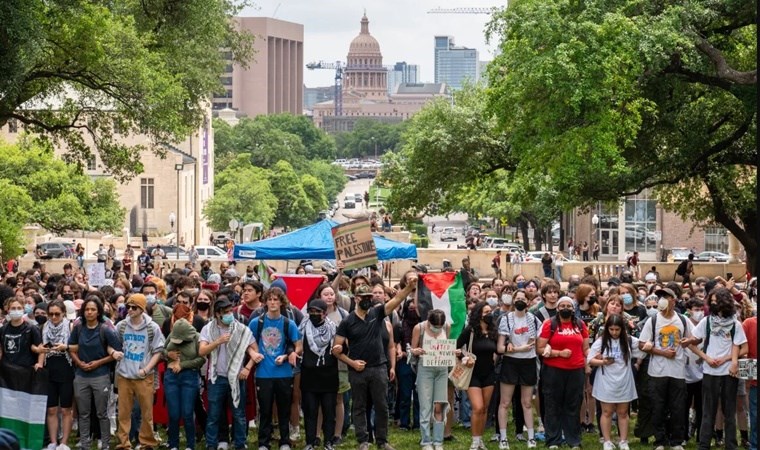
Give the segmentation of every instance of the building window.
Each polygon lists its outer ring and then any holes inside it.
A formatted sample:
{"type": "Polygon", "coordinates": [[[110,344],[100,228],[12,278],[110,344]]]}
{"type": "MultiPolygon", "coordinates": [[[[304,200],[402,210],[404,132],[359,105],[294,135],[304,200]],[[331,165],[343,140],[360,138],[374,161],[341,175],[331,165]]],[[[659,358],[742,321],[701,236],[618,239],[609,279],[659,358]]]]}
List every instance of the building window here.
{"type": "Polygon", "coordinates": [[[704,229],[705,237],[705,243],[704,247],[705,251],[712,251],[726,253],[728,252],[728,243],[727,230],[721,226],[709,226],[704,229]]]}
{"type": "Polygon", "coordinates": [[[141,209],[154,209],[154,191],[155,187],[153,178],[141,178],[141,209]]]}
{"type": "Polygon", "coordinates": [[[97,163],[96,156],[92,155],[88,158],[87,163],[87,169],[88,171],[92,171],[96,170],[97,166],[96,161],[97,163]]]}
{"type": "Polygon", "coordinates": [[[8,122],[9,133],[17,133],[18,131],[18,123],[16,119],[9,119],[8,122]]]}
{"type": "Polygon", "coordinates": [[[229,86],[227,85],[232,85],[232,77],[221,77],[221,81],[222,85],[229,86]]]}
{"type": "Polygon", "coordinates": [[[625,203],[625,251],[653,252],[657,251],[655,242],[656,240],[656,201],[649,198],[648,194],[642,194],[633,198],[626,198],[625,203]]]}

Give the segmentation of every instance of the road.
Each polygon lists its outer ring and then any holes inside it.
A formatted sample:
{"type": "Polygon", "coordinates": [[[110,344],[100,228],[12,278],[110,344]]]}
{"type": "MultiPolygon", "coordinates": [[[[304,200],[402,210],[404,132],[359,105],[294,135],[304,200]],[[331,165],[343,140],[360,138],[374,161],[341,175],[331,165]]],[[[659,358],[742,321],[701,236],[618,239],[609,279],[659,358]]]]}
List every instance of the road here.
{"type": "Polygon", "coordinates": [[[368,192],[370,185],[373,180],[369,179],[358,179],[349,181],[343,191],[338,196],[339,207],[332,219],[333,220],[339,223],[343,223],[354,220],[343,215],[343,213],[352,213],[366,211],[366,205],[363,203],[356,203],[356,208],[344,208],[344,198],[350,194],[352,195],[358,193],[363,196],[365,192],[368,192]]]}

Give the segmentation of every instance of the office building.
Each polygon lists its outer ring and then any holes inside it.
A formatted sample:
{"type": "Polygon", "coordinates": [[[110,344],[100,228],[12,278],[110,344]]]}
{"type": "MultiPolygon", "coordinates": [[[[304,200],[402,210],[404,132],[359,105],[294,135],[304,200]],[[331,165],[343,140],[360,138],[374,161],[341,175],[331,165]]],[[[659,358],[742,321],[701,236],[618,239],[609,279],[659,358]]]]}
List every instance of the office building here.
{"type": "Polygon", "coordinates": [[[445,83],[453,89],[459,89],[468,81],[472,83],[477,83],[480,79],[480,63],[478,57],[478,50],[464,47],[456,47],[453,36],[435,36],[434,41],[435,45],[434,50],[434,77],[436,83],[445,83]]]}
{"type": "Polygon", "coordinates": [[[419,83],[419,66],[415,64],[408,64],[405,62],[398,62],[388,71],[388,84],[387,89],[389,95],[393,94],[398,86],[405,83],[414,84],[419,83]]]}

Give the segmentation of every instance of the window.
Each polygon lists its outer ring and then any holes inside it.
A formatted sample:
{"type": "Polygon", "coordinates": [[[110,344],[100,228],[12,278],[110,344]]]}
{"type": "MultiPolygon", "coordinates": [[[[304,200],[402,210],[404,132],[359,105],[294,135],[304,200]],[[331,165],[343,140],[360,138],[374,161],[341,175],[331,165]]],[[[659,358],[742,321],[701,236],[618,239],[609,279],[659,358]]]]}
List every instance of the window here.
{"type": "Polygon", "coordinates": [[[728,243],[727,230],[721,226],[709,226],[704,229],[705,237],[705,251],[715,251],[724,253],[728,253],[728,243]]]}
{"type": "Polygon", "coordinates": [[[647,193],[643,193],[636,197],[625,199],[625,247],[626,251],[652,252],[657,252],[655,241],[656,241],[656,201],[649,198],[647,193]]]}
{"type": "Polygon", "coordinates": [[[9,119],[8,122],[9,133],[17,133],[18,131],[18,124],[16,119],[9,119]]]}
{"type": "Polygon", "coordinates": [[[96,162],[97,162],[95,155],[90,155],[90,156],[87,161],[87,169],[88,171],[92,171],[96,170],[97,166],[96,162]]]}
{"type": "Polygon", "coordinates": [[[229,86],[227,85],[232,85],[232,77],[230,76],[226,77],[221,77],[221,81],[222,85],[229,86]]]}
{"type": "Polygon", "coordinates": [[[154,178],[141,178],[141,209],[154,209],[154,178]]]}

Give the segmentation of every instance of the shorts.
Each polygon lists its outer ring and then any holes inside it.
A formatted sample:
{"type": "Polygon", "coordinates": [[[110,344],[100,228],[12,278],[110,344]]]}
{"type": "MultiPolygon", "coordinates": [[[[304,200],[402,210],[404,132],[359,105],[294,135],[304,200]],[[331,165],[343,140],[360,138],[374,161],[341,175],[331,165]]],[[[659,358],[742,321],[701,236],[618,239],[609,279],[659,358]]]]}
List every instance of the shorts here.
{"type": "Polygon", "coordinates": [[[471,380],[469,386],[470,388],[477,387],[475,388],[493,387],[496,382],[496,375],[493,370],[489,370],[488,374],[478,374],[477,372],[473,372],[471,380]]]}
{"type": "Polygon", "coordinates": [[[538,370],[535,358],[524,359],[520,358],[505,357],[503,361],[499,379],[501,383],[512,385],[529,386],[534,386],[538,384],[538,370]]]}
{"type": "Polygon", "coordinates": [[[338,394],[342,394],[349,391],[351,388],[348,378],[348,370],[339,370],[338,375],[339,383],[338,390],[338,394]]]}
{"type": "Polygon", "coordinates": [[[73,406],[74,391],[73,382],[61,382],[49,381],[48,387],[47,408],[52,408],[59,407],[67,409],[73,406]]]}

